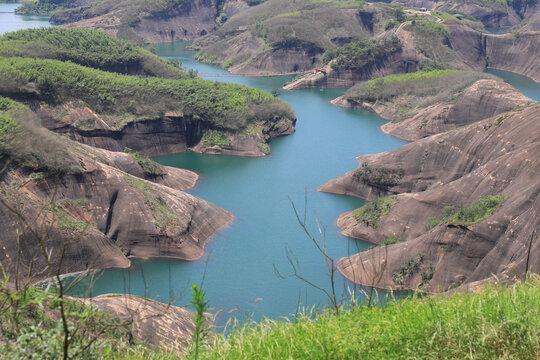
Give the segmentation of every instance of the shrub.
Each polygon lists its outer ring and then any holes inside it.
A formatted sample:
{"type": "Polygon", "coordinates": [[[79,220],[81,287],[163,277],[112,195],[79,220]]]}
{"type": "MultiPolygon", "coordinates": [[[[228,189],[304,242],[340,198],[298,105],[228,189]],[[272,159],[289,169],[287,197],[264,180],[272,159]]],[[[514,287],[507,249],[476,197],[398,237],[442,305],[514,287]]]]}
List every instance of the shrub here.
{"type": "Polygon", "coordinates": [[[215,130],[207,130],[203,135],[201,141],[204,144],[210,146],[229,146],[231,145],[231,141],[228,135],[225,133],[221,131],[215,130]]]}
{"type": "Polygon", "coordinates": [[[457,212],[454,216],[450,218],[449,223],[452,224],[456,224],[470,226],[478,223],[490,216],[507,198],[506,196],[492,196],[490,195],[483,198],[479,199],[476,203],[471,206],[462,209],[457,212]]]}
{"type": "Polygon", "coordinates": [[[382,243],[384,245],[391,245],[399,243],[403,241],[403,240],[399,238],[394,235],[389,237],[388,237],[383,240],[382,243]]]}
{"type": "Polygon", "coordinates": [[[370,185],[378,187],[387,188],[394,186],[399,184],[403,175],[403,171],[386,168],[378,167],[373,167],[369,166],[367,162],[364,162],[358,169],[354,171],[353,176],[354,179],[358,180],[370,185]]]}
{"type": "Polygon", "coordinates": [[[124,151],[132,156],[138,163],[146,175],[153,176],[162,176],[166,174],[159,164],[145,156],[129,148],[125,148],[124,151]]]}
{"type": "Polygon", "coordinates": [[[393,206],[397,199],[394,197],[387,197],[385,198],[378,198],[371,201],[366,204],[352,213],[353,217],[356,219],[357,223],[363,223],[374,228],[378,228],[380,217],[387,215],[391,207],[393,206]]]}
{"type": "Polygon", "coordinates": [[[24,57],[55,59],[63,61],[70,61],[81,65],[108,71],[123,73],[136,73],[148,76],[156,76],[175,79],[188,77],[187,73],[173,62],[163,59],[152,53],[129,42],[115,38],[101,31],[90,29],[71,29],[55,27],[50,28],[26,29],[8,33],[0,36],[0,56],[11,57],[15,56],[24,57]]]}
{"type": "Polygon", "coordinates": [[[392,39],[379,41],[363,39],[353,43],[348,44],[344,46],[326,51],[323,57],[323,62],[327,63],[333,60],[331,67],[337,70],[359,70],[367,66],[381,61],[388,56],[393,53],[401,51],[402,45],[397,37],[393,37],[392,39]]]}
{"type": "Polygon", "coordinates": [[[392,280],[398,285],[403,285],[404,281],[411,275],[412,275],[418,271],[424,258],[424,254],[419,254],[414,257],[409,259],[403,264],[398,272],[393,272],[392,280]]]}
{"type": "Polygon", "coordinates": [[[0,76],[6,81],[0,82],[0,93],[22,96],[31,95],[52,104],[60,104],[72,100],[83,100],[93,110],[102,114],[107,114],[111,126],[122,128],[125,124],[138,119],[158,119],[168,111],[184,114],[196,121],[205,122],[213,127],[238,131],[262,115],[253,109],[265,109],[266,121],[278,116],[294,119],[294,112],[286,103],[263,91],[229,83],[222,83],[216,86],[214,82],[197,78],[176,80],[159,78],[147,78],[114,74],[84,67],[79,65],[52,60],[20,58],[0,58],[0,76]],[[29,82],[36,85],[38,91],[28,87],[29,82]]]}

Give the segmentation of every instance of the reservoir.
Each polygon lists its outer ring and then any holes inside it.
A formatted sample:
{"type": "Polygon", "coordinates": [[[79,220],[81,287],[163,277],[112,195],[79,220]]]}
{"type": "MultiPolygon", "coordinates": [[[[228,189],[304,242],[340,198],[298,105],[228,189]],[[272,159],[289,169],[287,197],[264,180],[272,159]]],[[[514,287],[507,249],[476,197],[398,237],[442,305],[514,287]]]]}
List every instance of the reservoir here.
{"type": "MultiPolygon", "coordinates": [[[[329,289],[329,275],[324,259],[303,231],[297,221],[292,207],[293,202],[303,218],[305,207],[307,228],[316,239],[321,240],[320,228],[324,234],[329,255],[336,258],[367,248],[368,244],[341,236],[335,222],[340,213],[360,207],[364,201],[353,198],[317,192],[316,188],[325,182],[357,167],[357,156],[391,150],[406,143],[381,132],[380,127],[385,121],[372,113],[351,109],[343,109],[332,105],[328,102],[344,93],[344,89],[313,89],[296,91],[280,90],[281,98],[292,106],[298,118],[295,134],[271,141],[272,154],[262,158],[246,158],[188,153],[161,157],[155,160],[162,164],[190,169],[201,175],[197,185],[187,192],[213,203],[231,212],[235,217],[232,224],[217,234],[207,245],[205,256],[198,261],[190,262],[157,259],[148,261],[133,259],[134,267],[129,270],[108,270],[103,272],[92,288],[91,296],[107,293],[131,293],[182,306],[189,302],[190,284],[204,281],[203,288],[210,306],[218,315],[218,323],[223,324],[230,316],[260,318],[264,316],[275,318],[292,314],[301,306],[323,306],[328,302],[322,293],[293,278],[283,279],[276,275],[276,268],[283,276],[292,272],[287,251],[305,278],[322,287],[329,289]]],[[[167,43],[153,46],[159,56],[181,60],[185,68],[197,70],[205,79],[234,82],[268,91],[278,88],[293,77],[219,77],[211,75],[228,74],[224,70],[194,61],[194,52],[186,49],[186,43],[167,43]]],[[[0,4],[0,33],[31,27],[50,26],[46,18],[18,16],[13,13],[18,4],[0,4]]],[[[491,69],[487,71],[502,78],[536,101],[540,100],[540,85],[527,78],[516,74],[491,69]]],[[[351,285],[337,273],[338,295],[344,294],[351,285]]]]}

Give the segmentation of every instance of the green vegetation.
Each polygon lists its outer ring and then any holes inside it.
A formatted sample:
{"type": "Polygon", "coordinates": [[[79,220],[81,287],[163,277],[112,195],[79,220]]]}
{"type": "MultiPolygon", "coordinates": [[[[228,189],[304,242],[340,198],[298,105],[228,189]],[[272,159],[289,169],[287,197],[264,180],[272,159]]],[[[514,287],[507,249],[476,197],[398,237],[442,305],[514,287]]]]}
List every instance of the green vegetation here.
{"type": "Polygon", "coordinates": [[[165,60],[146,50],[124,40],[116,39],[101,31],[90,29],[69,29],[52,27],[37,29],[27,29],[9,33],[0,36],[0,56],[9,57],[25,57],[55,59],[63,61],[70,61],[81,65],[108,71],[178,79],[190,77],[187,73],[172,62],[165,60]]]}
{"type": "Polygon", "coordinates": [[[347,43],[373,37],[376,19],[380,17],[382,21],[395,17],[395,11],[391,6],[384,4],[371,5],[368,9],[364,1],[269,0],[257,6],[252,7],[232,17],[211,35],[194,41],[193,47],[200,49],[196,59],[221,65],[227,63],[236,66],[257,66],[261,60],[273,55],[276,50],[294,49],[300,51],[304,51],[311,60],[311,64],[290,64],[290,71],[299,71],[319,66],[324,52],[347,43]],[[343,16],[350,9],[358,12],[356,16],[343,16]],[[236,50],[240,44],[244,44],[240,53],[236,50]]]}
{"type": "Polygon", "coordinates": [[[58,136],[42,128],[38,125],[38,120],[32,111],[23,105],[7,98],[0,97],[0,161],[13,163],[34,172],[42,172],[54,176],[59,176],[68,173],[77,173],[81,171],[80,164],[69,154],[65,145],[58,136]]]}
{"type": "Polygon", "coordinates": [[[308,314],[296,317],[292,320],[268,320],[258,323],[250,323],[232,331],[230,335],[215,335],[199,358],[206,359],[410,359],[414,358],[431,359],[534,359],[539,357],[540,311],[540,280],[536,276],[527,281],[508,286],[498,285],[487,285],[477,293],[455,293],[451,295],[415,297],[397,302],[391,302],[386,306],[369,308],[361,306],[341,311],[339,317],[329,311],[318,314],[308,314]]]}
{"type": "Polygon", "coordinates": [[[382,245],[391,245],[399,243],[404,241],[403,239],[399,238],[394,235],[386,238],[382,241],[382,245]]]}
{"type": "Polygon", "coordinates": [[[482,221],[491,215],[507,198],[506,196],[493,196],[489,195],[480,199],[474,204],[468,207],[463,208],[458,211],[453,217],[448,220],[449,224],[452,224],[470,226],[476,224],[482,221]]]}
{"type": "Polygon", "coordinates": [[[346,45],[342,47],[327,50],[323,56],[323,62],[327,63],[334,60],[331,64],[332,68],[339,70],[360,70],[367,66],[375,64],[382,61],[393,53],[401,51],[402,45],[397,36],[390,39],[377,41],[375,40],[367,40],[363,39],[346,45]]]}
{"type": "Polygon", "coordinates": [[[401,267],[399,272],[394,272],[392,276],[393,282],[398,285],[403,285],[405,280],[410,276],[416,273],[420,268],[425,255],[423,254],[419,254],[414,257],[407,260],[401,267]]]}
{"type": "Polygon", "coordinates": [[[72,7],[76,6],[74,0],[23,0],[21,5],[15,11],[16,14],[23,15],[49,15],[54,11],[72,7]]]}
{"type": "Polygon", "coordinates": [[[270,146],[268,144],[259,142],[257,145],[258,149],[265,155],[269,155],[271,151],[270,148],[270,146]]]}
{"type": "Polygon", "coordinates": [[[159,78],[147,78],[114,74],[84,67],[76,64],[54,60],[19,58],[0,58],[0,77],[4,80],[0,84],[0,94],[35,97],[50,104],[59,104],[72,100],[83,100],[93,111],[113,116],[108,118],[112,127],[121,128],[126,124],[137,119],[158,119],[168,111],[180,113],[197,121],[205,122],[213,127],[237,131],[243,128],[251,121],[266,120],[276,117],[295,118],[292,109],[284,102],[262,91],[235,84],[206,81],[198,78],[174,80],[159,78]]]}
{"type": "Polygon", "coordinates": [[[457,60],[460,58],[446,45],[447,41],[448,31],[445,25],[437,22],[426,20],[414,20],[411,25],[407,25],[406,29],[412,32],[416,48],[432,61],[439,62],[448,65],[457,60]]]}
{"type": "Polygon", "coordinates": [[[127,184],[138,191],[143,194],[145,203],[151,211],[152,215],[154,218],[156,228],[162,233],[166,233],[167,228],[178,226],[183,224],[182,220],[170,209],[166,202],[156,190],[155,185],[141,180],[126,176],[124,180],[127,184]]]}
{"type": "Polygon", "coordinates": [[[354,179],[358,180],[370,185],[378,187],[387,188],[398,185],[403,177],[403,171],[399,170],[377,167],[368,166],[370,165],[366,162],[364,162],[358,169],[354,171],[353,176],[354,179]]]}
{"type": "Polygon", "coordinates": [[[345,93],[344,98],[349,101],[357,103],[381,101],[386,102],[392,101],[396,98],[402,96],[406,96],[427,97],[424,101],[420,100],[417,104],[418,107],[424,107],[439,101],[452,101],[457,94],[480,79],[489,78],[494,78],[486,74],[469,71],[449,70],[430,70],[404,74],[392,75],[367,81],[354,86],[345,93]]]}
{"type": "Polygon", "coordinates": [[[231,141],[228,135],[225,133],[221,131],[215,130],[206,130],[201,139],[201,142],[206,145],[211,146],[229,146],[231,145],[231,141]]]}
{"type": "Polygon", "coordinates": [[[388,197],[384,198],[377,198],[367,203],[360,208],[352,212],[352,216],[356,219],[357,223],[363,223],[368,226],[375,228],[378,228],[380,217],[387,215],[392,206],[394,205],[397,200],[395,197],[388,197]]]}
{"type": "Polygon", "coordinates": [[[108,313],[66,298],[60,297],[53,291],[43,291],[32,288],[28,288],[16,290],[10,288],[4,283],[0,283],[0,331],[2,342],[2,358],[17,359],[55,359],[60,357],[64,350],[65,332],[63,321],[59,320],[61,310],[68,325],[69,332],[67,353],[70,358],[98,359],[107,354],[127,346],[129,339],[129,332],[126,324],[120,324],[119,320],[108,313]]]}
{"type": "Polygon", "coordinates": [[[441,218],[432,217],[426,227],[426,231],[442,223],[457,225],[472,226],[482,221],[488,217],[506,200],[507,196],[493,196],[489,195],[480,199],[474,204],[468,207],[462,208],[457,208],[453,206],[445,206],[441,212],[441,218]]]}
{"type": "Polygon", "coordinates": [[[125,148],[123,152],[130,154],[138,163],[146,175],[155,177],[156,176],[162,176],[166,174],[166,173],[159,164],[145,156],[129,148],[125,148]]]}

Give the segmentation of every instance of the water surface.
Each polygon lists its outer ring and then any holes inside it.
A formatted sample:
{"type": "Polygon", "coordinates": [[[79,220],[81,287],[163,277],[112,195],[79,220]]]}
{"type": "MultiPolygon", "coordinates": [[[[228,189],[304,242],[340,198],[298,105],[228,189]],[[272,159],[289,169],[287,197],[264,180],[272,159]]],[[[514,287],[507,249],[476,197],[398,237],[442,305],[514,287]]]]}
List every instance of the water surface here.
{"type": "MultiPolygon", "coordinates": [[[[169,282],[174,287],[187,285],[201,280],[206,265],[205,289],[212,308],[223,310],[221,320],[228,318],[228,312],[237,308],[249,312],[254,311],[256,319],[262,315],[276,318],[288,315],[296,310],[299,302],[305,305],[325,304],[325,298],[298,280],[278,278],[273,270],[275,265],[284,275],[291,271],[285,251],[290,248],[297,257],[301,271],[308,279],[328,288],[328,275],[323,258],[303,232],[296,219],[292,208],[291,201],[302,211],[307,196],[307,218],[310,231],[320,239],[317,233],[316,219],[327,228],[326,242],[330,256],[341,257],[364,248],[368,245],[359,241],[349,240],[340,234],[335,222],[340,213],[359,207],[364,202],[354,198],[317,192],[316,188],[327,181],[355,168],[357,164],[356,156],[393,149],[405,143],[384,133],[379,128],[385,121],[372,113],[333,106],[329,101],[342,94],[345,90],[325,89],[296,91],[281,90],[281,97],[295,109],[298,119],[295,134],[271,141],[272,155],[262,158],[247,158],[189,153],[167,156],[155,159],[162,164],[194,170],[201,175],[196,187],[189,192],[234,213],[235,220],[229,227],[219,233],[208,245],[205,257],[201,261],[191,262],[155,260],[149,261],[136,261],[137,269],[132,271],[110,270],[94,286],[93,293],[117,292],[122,289],[124,280],[130,277],[130,292],[144,295],[144,285],[140,271],[144,272],[147,287],[151,283],[149,295],[167,301],[169,294],[169,282]]],[[[158,55],[181,60],[184,67],[194,69],[201,73],[227,74],[224,70],[193,61],[193,52],[187,51],[182,43],[155,45],[158,55]]],[[[280,86],[292,77],[210,77],[206,79],[235,82],[269,91],[280,86]]],[[[338,275],[339,291],[344,291],[345,279],[338,275]]]]}
{"type": "Polygon", "coordinates": [[[48,27],[52,26],[49,22],[49,16],[25,16],[15,15],[14,10],[21,4],[15,3],[0,3],[0,35],[9,32],[27,28],[31,28],[48,27]]]}

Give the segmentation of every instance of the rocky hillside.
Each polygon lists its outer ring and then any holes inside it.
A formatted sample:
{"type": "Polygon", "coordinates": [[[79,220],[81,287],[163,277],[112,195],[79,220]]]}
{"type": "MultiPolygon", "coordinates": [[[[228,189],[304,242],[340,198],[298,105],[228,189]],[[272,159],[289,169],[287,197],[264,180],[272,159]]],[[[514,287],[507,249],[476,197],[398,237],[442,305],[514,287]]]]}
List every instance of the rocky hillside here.
{"type": "Polygon", "coordinates": [[[443,68],[458,69],[471,69],[477,71],[482,71],[489,67],[518,73],[530,77],[536,81],[540,81],[540,61],[538,61],[540,33],[534,32],[528,32],[515,35],[511,34],[497,35],[480,32],[454,20],[434,22],[430,20],[415,20],[402,23],[397,29],[386,33],[384,37],[393,36],[397,37],[402,45],[402,49],[383,58],[373,64],[369,63],[362,67],[351,69],[337,67],[333,61],[324,66],[323,70],[304,75],[284,87],[291,90],[322,87],[333,87],[337,88],[350,87],[360,82],[393,74],[414,72],[423,69],[443,68]]]}
{"type": "Polygon", "coordinates": [[[123,151],[125,146],[152,156],[186,151],[189,146],[200,152],[217,153],[252,156],[264,156],[271,152],[267,142],[272,138],[294,132],[295,116],[289,105],[265,92],[234,84],[201,80],[193,75],[176,79],[119,75],[63,61],[36,58],[0,57],[0,67],[5,80],[0,85],[0,94],[25,102],[43,118],[44,126],[82,142],[114,151],[123,151]]]}
{"type": "Polygon", "coordinates": [[[15,268],[19,268],[19,275],[34,280],[49,276],[43,269],[48,261],[62,274],[94,268],[129,267],[128,255],[143,258],[164,257],[188,260],[195,260],[202,256],[205,245],[213,235],[232,220],[231,214],[205,201],[181,191],[194,185],[198,175],[186,170],[163,167],[135,152],[120,153],[94,148],[68,140],[35,125],[38,120],[30,109],[2,97],[2,127],[1,166],[0,221],[3,225],[4,266],[9,273],[16,274],[15,268]],[[49,253],[50,248],[61,250],[49,253]]]}
{"type": "Polygon", "coordinates": [[[331,102],[339,106],[359,108],[375,112],[380,116],[392,121],[382,126],[383,131],[400,138],[410,141],[441,133],[532,103],[533,101],[511,86],[496,78],[487,74],[464,71],[439,70],[398,75],[372,80],[357,85],[347,91],[345,95],[331,102]]]}
{"type": "Polygon", "coordinates": [[[540,271],[539,262],[526,259],[538,259],[540,248],[537,234],[540,229],[539,204],[540,184],[538,177],[540,166],[537,155],[540,150],[539,131],[540,105],[533,105],[474,123],[465,127],[417,141],[390,152],[359,157],[360,167],[320,187],[321,191],[350,195],[370,200],[363,208],[341,215],[337,223],[345,235],[377,244],[392,244],[366,251],[339,261],[339,269],[348,278],[361,284],[391,289],[426,287],[431,291],[444,291],[462,284],[482,280],[494,274],[522,275],[527,265],[535,272],[540,271]]]}
{"type": "Polygon", "coordinates": [[[394,18],[396,9],[384,4],[367,4],[359,2],[315,2],[307,0],[290,1],[282,0],[269,0],[231,17],[225,24],[210,34],[194,42],[193,46],[201,50],[196,58],[204,62],[219,64],[234,73],[246,73],[257,74],[261,72],[282,73],[301,72],[321,65],[323,53],[327,50],[353,41],[372,37],[384,31],[385,23],[394,18]]]}
{"type": "Polygon", "coordinates": [[[106,32],[113,36],[139,43],[148,42],[152,43],[193,40],[214,30],[220,21],[226,20],[227,15],[224,8],[231,13],[239,11],[243,8],[244,2],[232,1],[228,7],[222,6],[226,1],[214,0],[204,0],[200,1],[190,0],[158,1],[107,0],[93,3],[89,5],[54,12],[50,22],[62,24],[69,27],[95,28],[106,32]]]}
{"type": "Polygon", "coordinates": [[[448,25],[449,33],[448,40],[451,47],[469,67],[479,71],[489,67],[514,72],[531,78],[537,82],[540,82],[540,32],[531,32],[499,35],[482,33],[462,26],[448,25]]]}

